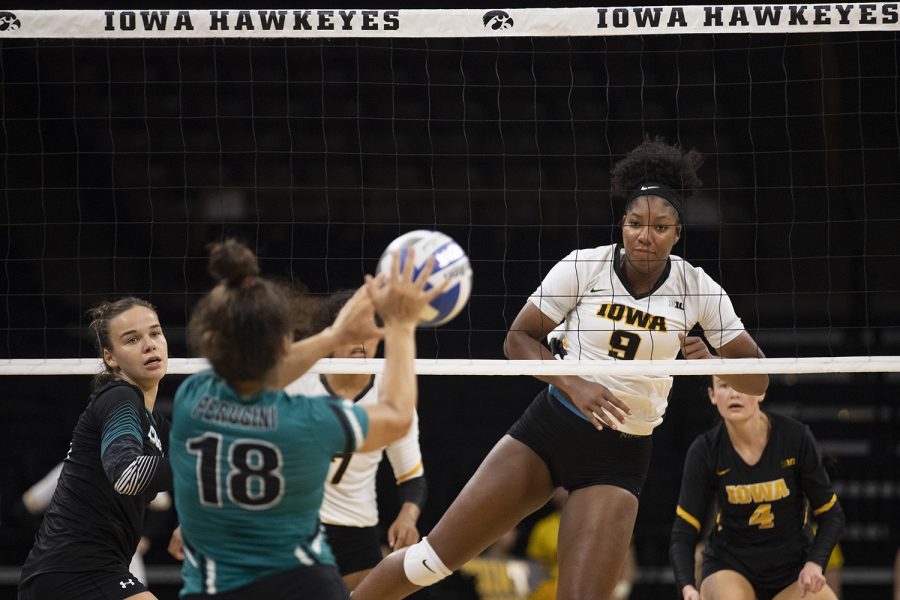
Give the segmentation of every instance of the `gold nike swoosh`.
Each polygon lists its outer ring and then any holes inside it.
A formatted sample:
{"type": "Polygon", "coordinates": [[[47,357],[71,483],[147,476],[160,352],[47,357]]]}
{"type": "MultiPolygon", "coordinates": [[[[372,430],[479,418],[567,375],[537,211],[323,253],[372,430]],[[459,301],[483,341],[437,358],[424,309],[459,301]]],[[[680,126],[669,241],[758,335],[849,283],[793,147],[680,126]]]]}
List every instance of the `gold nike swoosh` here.
{"type": "Polygon", "coordinates": [[[722,476],[728,473],[731,469],[732,468],[730,468],[719,471],[716,471],[716,472],[718,476],[722,476]]]}

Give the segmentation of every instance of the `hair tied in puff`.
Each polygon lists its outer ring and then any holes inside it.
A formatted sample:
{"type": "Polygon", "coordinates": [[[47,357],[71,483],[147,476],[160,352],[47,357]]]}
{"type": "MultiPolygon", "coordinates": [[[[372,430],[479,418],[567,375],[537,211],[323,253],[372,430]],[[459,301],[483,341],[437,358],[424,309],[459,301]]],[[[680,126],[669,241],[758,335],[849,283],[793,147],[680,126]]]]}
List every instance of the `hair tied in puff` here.
{"type": "Polygon", "coordinates": [[[250,289],[254,287],[258,282],[258,278],[254,275],[250,275],[245,277],[240,284],[241,289],[250,289]]]}

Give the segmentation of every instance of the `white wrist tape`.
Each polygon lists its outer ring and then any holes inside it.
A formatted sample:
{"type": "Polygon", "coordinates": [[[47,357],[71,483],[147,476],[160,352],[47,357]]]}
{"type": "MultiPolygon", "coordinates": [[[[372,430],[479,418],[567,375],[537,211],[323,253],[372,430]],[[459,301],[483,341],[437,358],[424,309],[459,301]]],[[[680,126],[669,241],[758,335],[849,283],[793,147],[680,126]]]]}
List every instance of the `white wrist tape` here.
{"type": "Polygon", "coordinates": [[[409,547],[404,557],[404,572],[410,582],[419,586],[428,586],[436,583],[453,573],[444,564],[427,541],[427,537],[423,537],[421,541],[409,547]]]}

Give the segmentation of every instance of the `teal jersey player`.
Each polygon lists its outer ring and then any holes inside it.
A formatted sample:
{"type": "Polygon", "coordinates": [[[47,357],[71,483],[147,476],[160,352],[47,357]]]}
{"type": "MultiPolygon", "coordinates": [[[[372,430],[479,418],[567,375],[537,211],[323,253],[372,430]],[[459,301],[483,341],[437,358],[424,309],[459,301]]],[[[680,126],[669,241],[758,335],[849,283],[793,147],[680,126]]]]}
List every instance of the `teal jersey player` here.
{"type": "Polygon", "coordinates": [[[219,593],[245,586],[263,577],[305,565],[334,565],[334,559],[321,530],[318,518],[329,464],[335,454],[355,451],[367,434],[369,420],[365,410],[347,401],[318,397],[292,396],[280,390],[264,389],[248,398],[241,398],[226,381],[210,370],[190,376],[179,388],[175,398],[170,443],[176,507],[181,520],[184,550],[182,595],[219,593]]]}

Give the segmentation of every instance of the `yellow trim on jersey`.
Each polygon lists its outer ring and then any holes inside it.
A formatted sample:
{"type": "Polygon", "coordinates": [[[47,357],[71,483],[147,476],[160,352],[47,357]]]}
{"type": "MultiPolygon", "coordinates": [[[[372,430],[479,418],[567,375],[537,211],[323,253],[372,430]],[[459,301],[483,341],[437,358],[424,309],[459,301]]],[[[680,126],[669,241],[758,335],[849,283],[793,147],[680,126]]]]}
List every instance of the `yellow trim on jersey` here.
{"type": "Polygon", "coordinates": [[[418,464],[412,469],[396,478],[396,483],[398,484],[402,483],[406,480],[410,479],[417,475],[423,468],[423,461],[420,460],[418,464]]]}
{"type": "Polygon", "coordinates": [[[677,505],[676,510],[676,514],[682,518],[698,530],[698,534],[701,530],[701,526],[699,520],[690,514],[679,505],[677,505]]]}
{"type": "Polygon", "coordinates": [[[833,494],[832,498],[823,506],[813,511],[814,516],[817,516],[827,511],[833,507],[837,500],[836,494],[833,494]]]}

